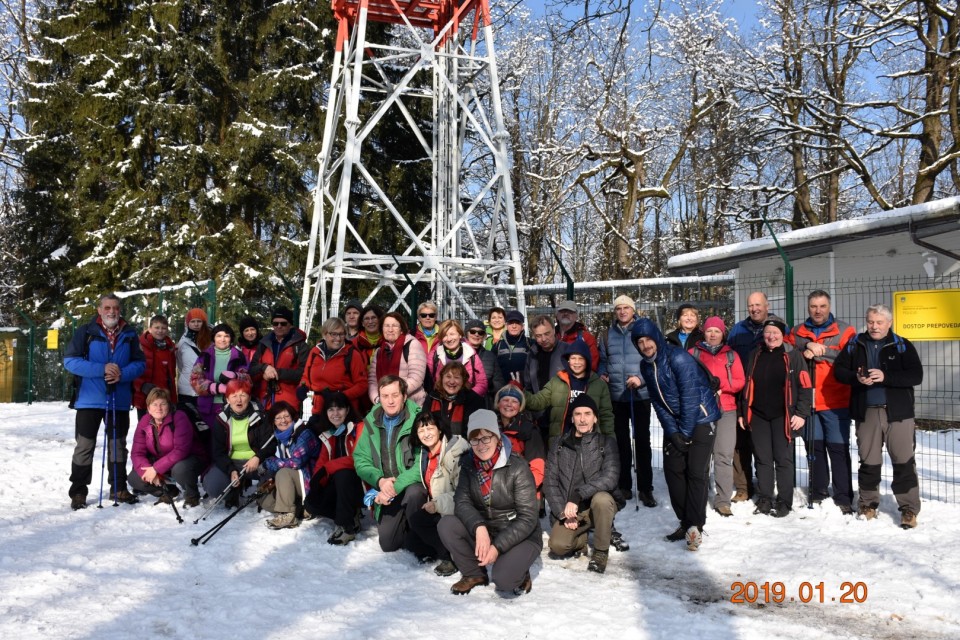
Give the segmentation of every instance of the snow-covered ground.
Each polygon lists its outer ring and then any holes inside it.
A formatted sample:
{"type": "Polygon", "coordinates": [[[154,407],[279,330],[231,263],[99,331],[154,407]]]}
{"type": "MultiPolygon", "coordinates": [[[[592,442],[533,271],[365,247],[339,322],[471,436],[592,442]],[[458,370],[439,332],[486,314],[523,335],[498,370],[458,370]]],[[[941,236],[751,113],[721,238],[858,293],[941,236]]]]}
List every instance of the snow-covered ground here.
{"type": "MultiPolygon", "coordinates": [[[[660,471],[656,473],[656,495],[663,503],[654,509],[628,507],[617,516],[617,524],[633,547],[626,553],[613,552],[606,575],[587,573],[585,559],[555,562],[543,555],[533,568],[533,592],[520,598],[504,598],[488,586],[461,598],[447,591],[456,578],[440,578],[405,552],[382,554],[368,518],[360,538],[343,549],[325,544],[332,524],[313,520],[294,530],[271,531],[251,506],[202,547],[189,542],[227,514],[219,507],[208,521],[193,525],[200,511],[184,511],[185,524],[177,524],[170,506],[144,503],[71,512],[66,492],[73,442],[73,414],[62,402],[0,406],[0,448],[4,453],[0,488],[0,638],[461,638],[723,638],[959,638],[960,622],[955,594],[960,593],[960,506],[925,500],[918,530],[901,531],[892,497],[885,495],[879,519],[869,522],[843,517],[834,507],[800,508],[784,520],[752,515],[752,505],[734,504],[735,518],[723,519],[710,512],[703,548],[694,554],[662,538],[676,526],[660,471]],[[786,602],[772,604],[737,604],[730,602],[735,582],[782,583],[786,602]],[[864,601],[840,603],[845,590],[864,601]],[[844,590],[843,582],[862,585],[844,590]]],[[[95,500],[99,484],[99,447],[90,497],[95,500]]]]}

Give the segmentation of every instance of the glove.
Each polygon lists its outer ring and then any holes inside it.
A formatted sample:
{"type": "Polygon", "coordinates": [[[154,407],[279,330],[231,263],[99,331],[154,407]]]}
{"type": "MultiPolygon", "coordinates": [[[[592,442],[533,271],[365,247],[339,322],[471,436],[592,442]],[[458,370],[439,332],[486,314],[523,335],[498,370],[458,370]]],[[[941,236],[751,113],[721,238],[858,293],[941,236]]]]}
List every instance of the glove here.
{"type": "Polygon", "coordinates": [[[296,390],[296,395],[299,401],[303,402],[307,398],[309,390],[306,385],[299,385],[296,390]]]}
{"type": "Polygon", "coordinates": [[[262,478],[263,477],[267,476],[269,472],[268,471],[264,464],[260,464],[258,467],[257,472],[258,476],[262,478]]]}
{"type": "Polygon", "coordinates": [[[222,383],[220,384],[215,384],[211,385],[214,395],[225,395],[227,391],[227,385],[222,383]]]}
{"type": "Polygon", "coordinates": [[[680,453],[685,453],[689,450],[690,442],[679,432],[669,435],[669,440],[672,446],[680,453]]]}
{"type": "Polygon", "coordinates": [[[142,384],[141,391],[144,395],[148,395],[150,391],[157,387],[152,383],[147,382],[142,384]]]}
{"type": "Polygon", "coordinates": [[[524,387],[521,381],[521,372],[514,372],[509,375],[510,378],[507,384],[513,386],[522,391],[524,387]]]}
{"type": "Polygon", "coordinates": [[[377,489],[371,489],[366,492],[363,498],[364,505],[368,508],[373,508],[374,500],[379,492],[377,489]]]}
{"type": "Polygon", "coordinates": [[[237,374],[232,371],[225,371],[220,374],[219,378],[219,382],[225,385],[231,381],[237,378],[237,374]]]}

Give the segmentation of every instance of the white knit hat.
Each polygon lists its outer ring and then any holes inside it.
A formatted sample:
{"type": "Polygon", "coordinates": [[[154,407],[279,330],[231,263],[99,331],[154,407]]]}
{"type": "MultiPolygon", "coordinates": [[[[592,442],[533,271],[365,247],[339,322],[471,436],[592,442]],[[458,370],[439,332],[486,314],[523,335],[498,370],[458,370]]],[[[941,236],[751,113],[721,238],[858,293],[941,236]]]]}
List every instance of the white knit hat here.
{"type": "Polygon", "coordinates": [[[626,295],[619,295],[614,301],[614,309],[622,305],[627,305],[636,310],[636,304],[633,299],[626,295]]]}

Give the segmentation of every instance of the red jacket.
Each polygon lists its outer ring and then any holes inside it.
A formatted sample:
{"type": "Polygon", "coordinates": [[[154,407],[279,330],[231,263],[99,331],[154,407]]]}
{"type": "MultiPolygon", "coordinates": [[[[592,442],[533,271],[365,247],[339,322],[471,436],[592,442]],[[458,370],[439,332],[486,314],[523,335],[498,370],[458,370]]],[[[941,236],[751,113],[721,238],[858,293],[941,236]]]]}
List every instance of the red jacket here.
{"type": "Polygon", "coordinates": [[[313,480],[321,487],[326,486],[331,476],[337,472],[346,469],[354,470],[353,452],[363,428],[363,421],[355,423],[347,423],[347,432],[336,438],[331,431],[327,431],[320,435],[320,453],[314,466],[313,472],[315,476],[322,468],[327,472],[318,480],[313,480]]]}
{"type": "Polygon", "coordinates": [[[249,369],[251,377],[260,379],[255,396],[259,399],[264,410],[271,408],[274,402],[285,401],[295,408],[301,406],[296,394],[296,389],[302,377],[309,349],[306,343],[306,335],[302,330],[294,329],[292,334],[283,346],[275,361],[273,347],[276,340],[275,335],[272,331],[262,338],[249,369]],[[267,365],[273,366],[278,372],[278,380],[265,381],[262,377],[267,365]]]}
{"type": "Polygon", "coordinates": [[[158,347],[152,335],[148,332],[144,332],[139,338],[141,347],[145,358],[146,368],[143,374],[135,380],[133,385],[134,391],[133,404],[137,409],[146,410],[146,394],[142,392],[142,384],[149,383],[169,391],[171,396],[170,405],[177,405],[177,375],[176,371],[177,361],[177,346],[169,337],[165,337],[163,349],[158,347]]]}
{"type": "Polygon", "coordinates": [[[724,344],[715,356],[699,345],[692,346],[688,351],[702,362],[714,376],[720,380],[720,409],[725,412],[737,410],[737,399],[736,394],[742,390],[745,384],[745,376],[743,366],[737,353],[729,346],[724,344]]]}
{"type": "Polygon", "coordinates": [[[834,321],[817,336],[813,332],[805,323],[795,326],[785,341],[794,345],[801,355],[811,341],[826,346],[826,353],[821,357],[816,357],[807,362],[813,375],[815,410],[848,409],[850,402],[851,386],[838,382],[833,373],[833,368],[836,358],[849,341],[857,336],[856,330],[846,322],[834,321]]]}
{"type": "Polygon", "coordinates": [[[359,414],[360,402],[367,394],[367,365],[363,354],[348,343],[329,358],[325,358],[320,344],[310,350],[300,383],[315,393],[312,403],[313,408],[312,413],[317,415],[323,411],[323,399],[321,392],[326,389],[343,392],[359,414]]]}
{"type": "Polygon", "coordinates": [[[566,333],[560,334],[559,324],[557,327],[558,340],[568,344],[575,342],[578,338],[582,338],[587,345],[590,353],[591,359],[590,367],[593,372],[597,372],[600,362],[600,356],[597,341],[594,335],[588,331],[583,323],[576,321],[566,333]]]}

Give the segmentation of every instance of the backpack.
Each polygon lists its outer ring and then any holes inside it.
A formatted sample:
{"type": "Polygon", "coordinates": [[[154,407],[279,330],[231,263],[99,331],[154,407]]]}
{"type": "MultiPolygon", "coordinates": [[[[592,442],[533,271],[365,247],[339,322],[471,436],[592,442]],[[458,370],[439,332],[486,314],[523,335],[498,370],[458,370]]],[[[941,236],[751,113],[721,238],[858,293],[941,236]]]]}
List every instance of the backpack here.
{"type": "MultiPolygon", "coordinates": [[[[691,353],[707,374],[711,384],[711,389],[718,392],[720,388],[720,379],[714,376],[702,361],[700,354],[704,351],[695,345],[691,353]]],[[[727,358],[727,363],[725,367],[729,385],[733,387],[732,374],[732,367],[736,353],[731,349],[726,352],[727,358]]]]}

